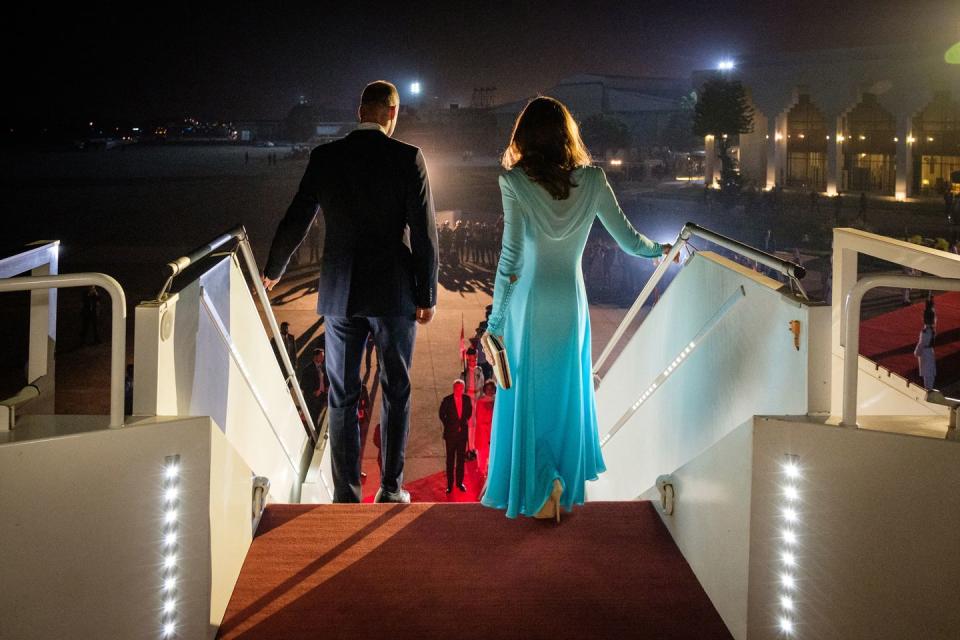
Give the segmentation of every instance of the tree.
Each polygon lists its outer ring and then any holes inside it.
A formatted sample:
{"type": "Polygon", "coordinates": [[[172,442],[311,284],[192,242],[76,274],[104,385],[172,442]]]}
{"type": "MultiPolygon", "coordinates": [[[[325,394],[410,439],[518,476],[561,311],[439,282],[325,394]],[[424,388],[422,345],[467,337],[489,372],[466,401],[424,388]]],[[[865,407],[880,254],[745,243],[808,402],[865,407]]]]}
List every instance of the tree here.
{"type": "Polygon", "coordinates": [[[284,136],[289,140],[295,142],[304,142],[309,140],[316,133],[317,110],[314,106],[302,100],[291,109],[283,122],[284,136]]]}
{"type": "Polygon", "coordinates": [[[585,119],[580,126],[586,146],[602,157],[609,150],[613,151],[631,148],[632,138],[628,126],[620,119],[602,114],[596,114],[585,119]]]}
{"type": "Polygon", "coordinates": [[[693,129],[695,135],[702,137],[712,135],[715,141],[717,152],[721,162],[721,190],[730,202],[740,190],[741,179],[729,150],[735,136],[752,131],[754,112],[748,101],[745,90],[740,82],[722,78],[716,78],[705,83],[701,90],[694,110],[693,129]]]}

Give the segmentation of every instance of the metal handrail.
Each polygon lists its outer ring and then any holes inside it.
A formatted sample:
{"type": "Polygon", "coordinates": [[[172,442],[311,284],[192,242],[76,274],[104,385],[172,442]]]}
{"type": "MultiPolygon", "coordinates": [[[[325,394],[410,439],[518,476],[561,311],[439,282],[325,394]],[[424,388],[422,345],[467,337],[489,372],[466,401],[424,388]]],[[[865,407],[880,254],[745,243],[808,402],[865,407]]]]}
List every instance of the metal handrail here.
{"type": "Polygon", "coordinates": [[[115,279],[108,275],[100,273],[66,274],[38,276],[28,276],[0,279],[0,292],[43,289],[97,286],[106,290],[111,297],[112,313],[111,341],[110,428],[121,428],[124,423],[124,393],[126,348],[125,344],[126,332],[126,304],[125,295],[121,286],[115,279]]]}
{"type": "Polygon", "coordinates": [[[628,328],[647,301],[673,261],[684,245],[688,244],[693,236],[699,237],[753,260],[788,277],[797,287],[806,300],[807,296],[799,282],[807,273],[802,266],[765,252],[707,229],[689,221],[680,231],[669,253],[662,260],[646,283],[635,301],[594,364],[593,371],[595,381],[600,382],[599,372],[628,328]]]}
{"type": "Polygon", "coordinates": [[[217,237],[210,242],[195,249],[188,254],[180,257],[166,265],[171,272],[157,296],[157,301],[163,301],[169,295],[169,291],[175,277],[184,271],[187,267],[205,257],[232,239],[243,241],[246,237],[246,232],[242,224],[217,237]]]}
{"type": "Polygon", "coordinates": [[[877,275],[869,275],[862,278],[851,288],[846,297],[843,310],[843,347],[844,351],[843,364],[843,388],[841,425],[857,427],[857,402],[860,320],[860,311],[863,298],[868,291],[878,287],[911,288],[945,291],[960,291],[960,279],[942,278],[933,276],[877,275]]]}
{"type": "Polygon", "coordinates": [[[294,367],[289,358],[267,293],[263,285],[258,267],[244,225],[238,225],[186,255],[166,264],[171,273],[157,297],[160,301],[167,297],[174,278],[181,273],[190,265],[207,256],[234,238],[238,243],[233,251],[239,250],[264,312],[270,331],[277,346],[288,384],[294,393],[295,401],[306,423],[305,427],[313,445],[319,443],[319,435],[312,416],[298,385],[294,367]]]}

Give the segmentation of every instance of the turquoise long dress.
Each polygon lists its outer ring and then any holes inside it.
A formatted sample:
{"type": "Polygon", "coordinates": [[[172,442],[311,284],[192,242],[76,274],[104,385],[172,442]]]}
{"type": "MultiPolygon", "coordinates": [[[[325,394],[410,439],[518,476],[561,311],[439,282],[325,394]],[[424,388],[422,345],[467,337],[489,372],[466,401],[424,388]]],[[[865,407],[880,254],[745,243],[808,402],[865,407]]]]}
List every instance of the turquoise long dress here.
{"type": "Polygon", "coordinates": [[[601,168],[584,166],[573,171],[574,187],[566,200],[555,200],[545,189],[531,180],[517,167],[499,176],[504,215],[502,251],[496,274],[493,307],[487,331],[503,336],[514,380],[513,388],[497,392],[493,417],[488,481],[482,504],[506,510],[507,517],[536,514],[547,502],[555,477],[560,479],[564,489],[560,503],[566,510],[584,501],[584,481],[596,479],[605,468],[599,443],[593,385],[589,312],[580,259],[596,216],[625,252],[636,256],[655,257],[662,255],[662,247],[636,231],[622,212],[601,168]]]}

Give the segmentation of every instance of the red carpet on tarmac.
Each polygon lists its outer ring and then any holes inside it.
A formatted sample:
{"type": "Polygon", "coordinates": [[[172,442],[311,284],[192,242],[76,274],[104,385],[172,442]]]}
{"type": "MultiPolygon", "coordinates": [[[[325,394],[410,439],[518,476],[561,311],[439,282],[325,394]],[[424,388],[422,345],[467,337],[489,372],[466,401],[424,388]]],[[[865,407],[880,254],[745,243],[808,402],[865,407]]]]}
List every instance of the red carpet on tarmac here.
{"type": "Polygon", "coordinates": [[[561,525],[528,519],[509,520],[500,512],[475,504],[345,505],[272,505],[267,508],[238,580],[220,630],[219,638],[270,639],[483,639],[640,638],[705,640],[732,637],[649,502],[589,503],[564,516],[561,525]]]}
{"type": "MultiPolygon", "coordinates": [[[[924,302],[920,302],[861,321],[860,354],[916,384],[921,385],[917,359],[913,354],[923,323],[924,302]]],[[[934,296],[937,319],[937,335],[935,343],[935,351],[937,363],[937,387],[941,388],[960,380],[960,293],[952,292],[934,296]]]]}

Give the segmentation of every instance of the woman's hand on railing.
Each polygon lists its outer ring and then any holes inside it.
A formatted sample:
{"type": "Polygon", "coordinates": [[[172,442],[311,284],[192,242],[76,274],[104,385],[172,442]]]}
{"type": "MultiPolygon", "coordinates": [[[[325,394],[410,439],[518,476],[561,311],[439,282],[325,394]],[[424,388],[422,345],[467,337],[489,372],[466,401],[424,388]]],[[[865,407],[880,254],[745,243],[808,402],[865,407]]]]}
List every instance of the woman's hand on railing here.
{"type": "MultiPolygon", "coordinates": [[[[662,256],[666,257],[673,248],[673,244],[661,244],[662,250],[662,256]]],[[[673,262],[679,264],[680,260],[680,254],[679,250],[674,257],[673,262]]]]}

